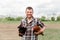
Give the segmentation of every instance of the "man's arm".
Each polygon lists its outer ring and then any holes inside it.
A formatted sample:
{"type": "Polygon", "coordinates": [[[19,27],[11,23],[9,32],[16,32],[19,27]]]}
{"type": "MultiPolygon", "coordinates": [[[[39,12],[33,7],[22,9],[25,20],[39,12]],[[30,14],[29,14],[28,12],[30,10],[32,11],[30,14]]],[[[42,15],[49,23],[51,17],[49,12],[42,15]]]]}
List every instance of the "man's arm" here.
{"type": "Polygon", "coordinates": [[[41,29],[38,33],[44,32],[44,31],[46,27],[45,26],[42,28],[41,29]]]}
{"type": "Polygon", "coordinates": [[[43,32],[44,32],[44,31],[46,27],[44,24],[45,23],[42,23],[38,18],[37,23],[37,24],[41,29],[41,30],[37,32],[35,32],[35,34],[39,34],[43,32]]]}
{"type": "Polygon", "coordinates": [[[37,35],[39,35],[41,32],[43,36],[44,34],[43,33],[46,27],[44,26],[45,27],[41,28],[41,30],[37,32],[33,32],[37,35]]]}
{"type": "Polygon", "coordinates": [[[21,34],[20,29],[21,26],[22,28],[22,20],[20,24],[18,27],[19,36],[22,35],[24,34],[21,34]]]}

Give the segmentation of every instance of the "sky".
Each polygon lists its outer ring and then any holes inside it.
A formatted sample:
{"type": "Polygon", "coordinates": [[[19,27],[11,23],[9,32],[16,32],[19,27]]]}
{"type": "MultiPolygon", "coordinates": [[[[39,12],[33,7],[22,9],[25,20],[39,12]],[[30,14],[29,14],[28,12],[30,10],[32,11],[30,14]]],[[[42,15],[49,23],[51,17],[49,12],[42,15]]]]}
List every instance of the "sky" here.
{"type": "Polygon", "coordinates": [[[49,15],[48,16],[53,14],[54,12],[56,16],[57,15],[60,15],[60,0],[0,0],[0,15],[11,16],[15,16],[13,17],[18,16],[25,16],[25,11],[26,7],[30,6],[33,7],[34,11],[34,16],[36,17],[45,16],[49,15]]]}

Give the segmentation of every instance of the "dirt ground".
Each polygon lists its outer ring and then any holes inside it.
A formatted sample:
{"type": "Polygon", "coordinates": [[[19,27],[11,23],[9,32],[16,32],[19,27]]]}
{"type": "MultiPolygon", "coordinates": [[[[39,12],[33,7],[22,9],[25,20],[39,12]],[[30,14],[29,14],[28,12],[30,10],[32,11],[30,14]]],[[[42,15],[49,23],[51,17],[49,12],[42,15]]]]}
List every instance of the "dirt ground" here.
{"type": "MultiPolygon", "coordinates": [[[[17,26],[20,24],[6,24],[2,23],[4,24],[0,24],[0,40],[20,40],[20,37],[18,35],[18,31],[17,26]]],[[[47,27],[46,28],[59,29],[60,29],[60,24],[46,24],[47,27]]]]}

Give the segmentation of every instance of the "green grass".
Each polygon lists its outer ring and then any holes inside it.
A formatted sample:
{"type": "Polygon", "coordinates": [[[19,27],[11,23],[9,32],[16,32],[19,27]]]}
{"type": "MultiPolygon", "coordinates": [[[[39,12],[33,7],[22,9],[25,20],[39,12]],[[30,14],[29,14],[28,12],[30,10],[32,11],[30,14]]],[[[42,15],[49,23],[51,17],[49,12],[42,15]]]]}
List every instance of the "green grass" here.
{"type": "MultiPolygon", "coordinates": [[[[20,23],[20,21],[11,21],[4,20],[0,21],[0,23],[20,23]]],[[[60,23],[60,21],[42,21],[43,23],[48,24],[59,23],[60,23]]]]}
{"type": "Polygon", "coordinates": [[[39,40],[60,40],[60,29],[46,29],[44,34],[46,35],[42,36],[41,35],[39,36],[38,37],[39,40]]]}
{"type": "Polygon", "coordinates": [[[21,22],[19,21],[0,21],[0,23],[7,23],[12,24],[10,23],[15,24],[19,24],[21,22]]]}
{"type": "MultiPolygon", "coordinates": [[[[57,28],[53,29],[55,28],[47,28],[44,33],[44,36],[39,35],[38,38],[38,40],[60,40],[60,26],[57,30],[57,28]]],[[[4,20],[6,21],[0,21],[0,23],[4,23],[2,24],[6,23],[15,24],[20,24],[20,21],[8,21],[4,20]]],[[[43,21],[44,23],[48,25],[49,24],[53,24],[57,23],[60,24],[60,21],[43,21]]]]}
{"type": "Polygon", "coordinates": [[[42,21],[43,23],[48,24],[52,24],[59,23],[60,25],[60,21],[42,21]]]}

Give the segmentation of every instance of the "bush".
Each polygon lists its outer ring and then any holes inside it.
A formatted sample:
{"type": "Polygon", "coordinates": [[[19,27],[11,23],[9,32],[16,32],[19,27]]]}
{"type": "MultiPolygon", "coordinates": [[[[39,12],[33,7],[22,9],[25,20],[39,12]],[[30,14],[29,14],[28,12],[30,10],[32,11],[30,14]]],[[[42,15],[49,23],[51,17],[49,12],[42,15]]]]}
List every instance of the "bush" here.
{"type": "Polygon", "coordinates": [[[23,17],[18,17],[17,16],[16,21],[20,21],[22,18],[23,17]]]}
{"type": "Polygon", "coordinates": [[[0,18],[0,21],[4,20],[2,19],[4,18],[0,18]]]}
{"type": "Polygon", "coordinates": [[[15,21],[15,18],[11,17],[6,17],[5,19],[8,21],[15,21]]]}
{"type": "Polygon", "coordinates": [[[58,16],[57,19],[57,21],[60,21],[60,16],[58,16]]]}
{"type": "Polygon", "coordinates": [[[50,20],[55,21],[55,18],[53,17],[50,18],[52,19],[50,20]]]}
{"type": "Polygon", "coordinates": [[[43,16],[39,19],[42,21],[46,21],[45,18],[47,17],[43,16]]]}

